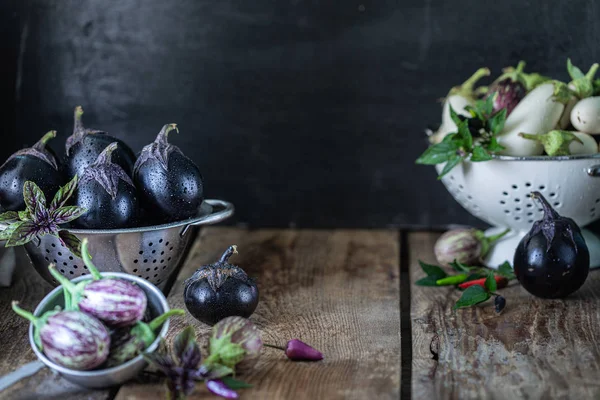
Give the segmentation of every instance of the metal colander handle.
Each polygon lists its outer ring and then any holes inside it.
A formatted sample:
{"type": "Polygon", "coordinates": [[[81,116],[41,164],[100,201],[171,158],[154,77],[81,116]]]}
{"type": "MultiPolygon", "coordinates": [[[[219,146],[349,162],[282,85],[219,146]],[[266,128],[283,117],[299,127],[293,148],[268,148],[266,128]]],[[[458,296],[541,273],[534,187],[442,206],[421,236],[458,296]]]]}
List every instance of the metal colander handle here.
{"type": "Polygon", "coordinates": [[[215,211],[201,217],[197,218],[193,222],[186,225],[182,228],[180,235],[183,236],[187,233],[188,229],[193,226],[206,225],[217,223],[233,215],[234,211],[234,207],[232,203],[223,200],[211,199],[206,199],[203,201],[213,208],[217,207],[222,209],[215,212],[215,211]]]}
{"type": "Polygon", "coordinates": [[[591,166],[587,170],[587,174],[592,177],[600,177],[600,164],[599,164],[591,166]]]}

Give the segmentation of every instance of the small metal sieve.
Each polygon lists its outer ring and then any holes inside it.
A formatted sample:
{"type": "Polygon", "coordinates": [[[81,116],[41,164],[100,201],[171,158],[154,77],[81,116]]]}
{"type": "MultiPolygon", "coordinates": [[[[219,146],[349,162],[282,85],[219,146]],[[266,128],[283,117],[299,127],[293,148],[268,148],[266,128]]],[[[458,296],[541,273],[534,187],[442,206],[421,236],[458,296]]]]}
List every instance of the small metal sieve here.
{"type": "MultiPolygon", "coordinates": [[[[177,270],[188,254],[192,239],[191,228],[196,226],[214,224],[222,221],[234,214],[234,206],[227,201],[207,199],[203,202],[197,218],[160,225],[135,228],[108,230],[92,230],[68,229],[71,233],[82,239],[87,236],[89,243],[89,251],[96,267],[102,272],[124,272],[147,280],[162,289],[173,272],[177,270]]],[[[89,273],[82,260],[74,255],[54,236],[48,235],[42,237],[40,242],[33,241],[23,246],[38,273],[46,280],[55,286],[59,285],[48,272],[48,265],[53,262],[59,271],[70,279],[89,273]]]]}

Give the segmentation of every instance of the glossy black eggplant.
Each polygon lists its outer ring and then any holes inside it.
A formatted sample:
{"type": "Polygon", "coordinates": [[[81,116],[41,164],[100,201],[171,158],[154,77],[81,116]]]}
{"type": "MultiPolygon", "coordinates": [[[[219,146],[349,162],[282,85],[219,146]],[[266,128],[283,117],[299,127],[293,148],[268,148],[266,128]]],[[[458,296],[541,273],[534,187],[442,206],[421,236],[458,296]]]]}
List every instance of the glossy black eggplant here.
{"type": "Polygon", "coordinates": [[[26,181],[30,181],[35,182],[45,195],[49,197],[53,196],[58,189],[64,182],[63,176],[59,169],[57,160],[54,154],[46,145],[49,140],[56,137],[56,131],[50,131],[43,136],[34,146],[20,150],[10,156],[0,168],[0,206],[6,211],[20,211],[26,208],[23,196],[23,187],[26,181]]]}
{"type": "Polygon", "coordinates": [[[94,229],[111,229],[131,227],[136,223],[138,214],[138,200],[136,190],[131,179],[121,167],[111,161],[111,156],[118,146],[116,142],[106,147],[94,163],[85,168],[76,192],[75,204],[86,209],[88,211],[74,221],[74,225],[79,228],[94,229]]]}
{"type": "Polygon", "coordinates": [[[119,146],[114,152],[112,161],[121,167],[131,177],[136,157],[134,152],[128,147],[126,143],[102,131],[90,129],[86,129],[83,125],[82,120],[83,110],[81,106],[76,106],[74,113],[74,127],[73,134],[66,141],[65,149],[66,157],[63,164],[64,168],[64,173],[70,178],[76,174],[81,177],[86,167],[94,163],[102,151],[111,143],[116,142],[119,146]]]}
{"type": "Polygon", "coordinates": [[[258,289],[255,282],[239,267],[228,263],[229,258],[235,253],[237,253],[236,246],[230,246],[216,263],[204,266],[199,269],[189,278],[184,282],[184,301],[188,310],[196,319],[211,325],[229,316],[249,317],[257,307],[259,296],[258,289]]]}
{"type": "Polygon", "coordinates": [[[203,199],[203,178],[196,164],[182,153],[178,147],[168,143],[168,134],[174,130],[178,131],[176,124],[166,124],[160,131],[154,142],[144,147],[134,166],[134,181],[140,192],[142,206],[160,222],[167,222],[183,220],[196,216],[203,199]]]}
{"type": "Polygon", "coordinates": [[[579,289],[585,281],[588,275],[590,263],[589,252],[583,236],[580,229],[572,219],[559,215],[539,192],[532,192],[531,197],[539,201],[544,211],[544,217],[534,223],[532,228],[518,244],[514,257],[514,269],[516,277],[524,288],[533,295],[543,298],[560,298],[565,297],[579,289]]]}

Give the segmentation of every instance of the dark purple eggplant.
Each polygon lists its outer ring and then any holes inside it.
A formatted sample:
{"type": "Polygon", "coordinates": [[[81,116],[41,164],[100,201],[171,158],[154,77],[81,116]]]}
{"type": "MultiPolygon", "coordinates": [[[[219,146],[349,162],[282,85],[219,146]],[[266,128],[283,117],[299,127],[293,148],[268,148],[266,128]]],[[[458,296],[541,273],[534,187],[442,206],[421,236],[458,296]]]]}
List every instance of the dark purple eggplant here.
{"type": "Polygon", "coordinates": [[[38,318],[29,312],[18,307],[17,302],[13,300],[12,307],[17,314],[33,323],[35,329],[34,337],[37,346],[50,360],[64,367],[75,370],[90,370],[104,363],[108,357],[110,346],[110,335],[105,326],[97,319],[79,311],[51,311],[38,318]]]}
{"type": "Polygon", "coordinates": [[[64,167],[65,173],[69,178],[75,175],[81,177],[86,167],[95,162],[102,151],[111,143],[116,142],[118,147],[113,156],[113,162],[121,167],[130,176],[132,176],[133,166],[136,158],[134,152],[121,140],[109,135],[102,131],[84,128],[82,121],[83,110],[81,106],[76,106],[74,113],[74,127],[73,134],[66,141],[65,152],[66,150],[66,157],[64,161],[64,167]]]}
{"type": "Polygon", "coordinates": [[[493,102],[493,114],[505,108],[507,117],[511,113],[515,106],[524,98],[527,93],[527,87],[523,72],[525,65],[525,61],[520,61],[516,68],[506,68],[504,73],[489,87],[487,97],[494,97],[493,102]]]}
{"type": "Polygon", "coordinates": [[[139,321],[132,327],[120,328],[115,330],[111,335],[111,346],[106,365],[108,368],[120,365],[138,356],[156,340],[156,332],[164,323],[170,317],[176,315],[184,315],[185,311],[181,309],[173,309],[157,317],[149,323],[139,321]]]}
{"type": "Polygon", "coordinates": [[[539,201],[544,211],[544,216],[541,220],[534,222],[532,228],[519,243],[515,252],[513,265],[516,277],[524,288],[533,295],[543,298],[563,298],[579,289],[585,281],[588,275],[590,263],[589,251],[580,229],[572,219],[559,215],[539,192],[532,192],[531,197],[539,201]]]}
{"type": "Polygon", "coordinates": [[[183,220],[196,216],[203,199],[203,178],[196,164],[182,153],[178,147],[168,143],[168,134],[173,130],[178,131],[176,124],[167,124],[160,131],[154,142],[144,147],[137,160],[134,167],[134,181],[140,192],[142,206],[160,222],[167,222],[183,220]]]}
{"type": "Polygon", "coordinates": [[[6,211],[20,211],[26,208],[23,197],[23,187],[26,181],[33,181],[45,194],[49,196],[53,195],[64,182],[63,175],[59,170],[57,160],[54,154],[46,145],[49,140],[56,137],[56,131],[50,131],[43,136],[34,146],[20,150],[10,156],[0,168],[0,206],[6,211]]]}
{"type": "Polygon", "coordinates": [[[119,145],[115,142],[110,144],[101,152],[96,161],[85,168],[82,175],[76,192],[75,205],[84,208],[88,211],[74,221],[74,225],[79,228],[94,229],[110,229],[131,227],[136,223],[139,210],[136,189],[131,179],[123,169],[111,160],[114,152],[119,145]]]}
{"type": "Polygon", "coordinates": [[[197,319],[207,324],[212,325],[225,318],[231,316],[249,317],[256,309],[259,299],[259,292],[256,284],[242,269],[237,266],[229,264],[228,260],[237,250],[236,246],[230,246],[216,263],[204,266],[199,269],[189,278],[184,283],[184,302],[189,312],[197,319]]]}
{"type": "Polygon", "coordinates": [[[102,321],[109,327],[113,328],[130,326],[142,320],[147,307],[147,298],[145,292],[135,283],[116,278],[104,278],[92,262],[88,250],[88,238],[83,238],[81,248],[82,258],[93,279],[84,283],[75,285],[57,271],[53,264],[48,268],[53,276],[71,296],[73,308],[77,309],[102,321]]]}

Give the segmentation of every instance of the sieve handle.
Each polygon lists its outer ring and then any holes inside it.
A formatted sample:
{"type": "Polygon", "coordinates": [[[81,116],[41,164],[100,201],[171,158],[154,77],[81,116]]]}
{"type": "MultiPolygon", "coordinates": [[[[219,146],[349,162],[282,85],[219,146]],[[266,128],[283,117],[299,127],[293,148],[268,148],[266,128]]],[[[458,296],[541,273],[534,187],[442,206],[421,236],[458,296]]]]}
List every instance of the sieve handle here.
{"type": "Polygon", "coordinates": [[[214,210],[210,213],[195,220],[191,223],[184,226],[180,234],[182,237],[186,234],[188,230],[191,226],[207,225],[214,224],[220,222],[233,215],[235,209],[232,203],[223,200],[211,199],[205,199],[204,202],[214,208],[219,208],[218,212],[214,210]]]}
{"type": "Polygon", "coordinates": [[[589,176],[596,177],[600,177],[600,164],[596,165],[594,165],[590,167],[587,169],[587,173],[589,176]]]}

